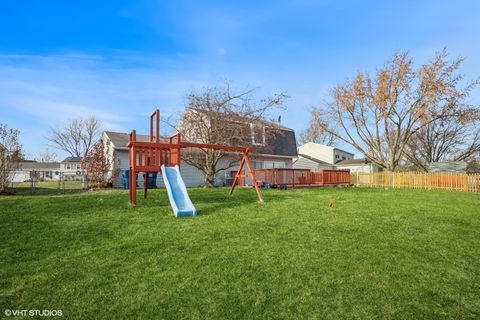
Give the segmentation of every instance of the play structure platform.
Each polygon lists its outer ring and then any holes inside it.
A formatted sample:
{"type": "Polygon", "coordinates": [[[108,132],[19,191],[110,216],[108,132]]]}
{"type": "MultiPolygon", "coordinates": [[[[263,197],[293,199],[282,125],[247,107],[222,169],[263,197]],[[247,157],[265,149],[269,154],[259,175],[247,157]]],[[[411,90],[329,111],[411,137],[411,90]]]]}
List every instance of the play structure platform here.
{"type": "Polygon", "coordinates": [[[171,137],[165,138],[160,138],[160,112],[157,108],[150,117],[150,134],[148,142],[142,141],[137,141],[136,135],[136,131],[133,129],[129,136],[129,141],[127,145],[129,149],[129,198],[132,205],[137,205],[137,193],[136,189],[137,179],[137,175],[141,172],[145,173],[144,190],[144,198],[147,198],[149,173],[161,172],[164,181],[172,209],[176,217],[185,216],[195,216],[197,212],[190,199],[180,172],[181,154],[181,148],[195,148],[221,150],[238,153],[242,160],[229,192],[230,196],[232,194],[238,181],[240,176],[244,174],[243,168],[246,167],[253,182],[259,201],[263,203],[263,197],[255,177],[255,173],[250,164],[249,157],[250,147],[245,147],[207,144],[195,143],[181,140],[181,134],[177,133],[171,137]]]}

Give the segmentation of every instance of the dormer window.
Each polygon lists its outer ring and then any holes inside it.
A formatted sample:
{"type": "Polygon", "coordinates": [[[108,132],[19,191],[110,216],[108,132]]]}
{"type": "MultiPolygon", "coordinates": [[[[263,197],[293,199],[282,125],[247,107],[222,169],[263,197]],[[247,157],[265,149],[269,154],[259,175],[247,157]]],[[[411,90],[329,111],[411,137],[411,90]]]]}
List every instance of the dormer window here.
{"type": "Polygon", "coordinates": [[[262,124],[258,123],[252,123],[250,124],[251,130],[251,135],[252,145],[259,145],[264,146],[265,144],[265,128],[262,124]]]}

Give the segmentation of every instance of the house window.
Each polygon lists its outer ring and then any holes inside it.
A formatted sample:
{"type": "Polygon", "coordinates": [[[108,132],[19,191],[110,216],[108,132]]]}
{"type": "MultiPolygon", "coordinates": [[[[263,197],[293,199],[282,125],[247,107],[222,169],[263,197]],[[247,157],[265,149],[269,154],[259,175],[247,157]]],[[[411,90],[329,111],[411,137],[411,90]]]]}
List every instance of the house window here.
{"type": "Polygon", "coordinates": [[[285,162],[274,162],[274,168],[285,168],[286,166],[285,167],[285,162]]]}
{"type": "Polygon", "coordinates": [[[338,159],[341,157],[337,154],[336,156],[335,154],[335,158],[338,159]]]}
{"type": "Polygon", "coordinates": [[[346,160],[346,157],[344,156],[342,156],[342,160],[346,160]]]}
{"type": "Polygon", "coordinates": [[[261,161],[254,161],[250,162],[252,163],[252,168],[255,169],[263,169],[264,165],[265,164],[261,161]]]}
{"type": "Polygon", "coordinates": [[[71,169],[71,168],[70,164],[67,164],[66,167],[67,169],[71,169]]]}
{"type": "Polygon", "coordinates": [[[263,126],[264,125],[251,123],[250,125],[251,129],[252,146],[253,145],[260,145],[264,146],[265,144],[265,127],[263,126]]]}
{"type": "Polygon", "coordinates": [[[285,162],[266,161],[265,161],[264,164],[264,168],[267,169],[280,168],[284,168],[286,167],[285,162]]]}

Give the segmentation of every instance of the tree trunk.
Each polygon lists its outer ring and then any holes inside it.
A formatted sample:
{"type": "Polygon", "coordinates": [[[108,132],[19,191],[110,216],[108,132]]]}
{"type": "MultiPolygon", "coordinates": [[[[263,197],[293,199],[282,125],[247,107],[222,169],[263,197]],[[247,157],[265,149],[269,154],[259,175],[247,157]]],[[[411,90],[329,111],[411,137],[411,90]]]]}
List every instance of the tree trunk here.
{"type": "Polygon", "coordinates": [[[215,172],[216,166],[212,163],[214,163],[210,157],[208,157],[207,162],[208,162],[204,178],[204,187],[206,188],[210,188],[214,186],[215,176],[215,172]]]}
{"type": "Polygon", "coordinates": [[[206,188],[210,188],[214,186],[215,177],[215,173],[213,169],[212,171],[211,169],[207,171],[209,172],[205,174],[204,181],[204,187],[206,188]]]}

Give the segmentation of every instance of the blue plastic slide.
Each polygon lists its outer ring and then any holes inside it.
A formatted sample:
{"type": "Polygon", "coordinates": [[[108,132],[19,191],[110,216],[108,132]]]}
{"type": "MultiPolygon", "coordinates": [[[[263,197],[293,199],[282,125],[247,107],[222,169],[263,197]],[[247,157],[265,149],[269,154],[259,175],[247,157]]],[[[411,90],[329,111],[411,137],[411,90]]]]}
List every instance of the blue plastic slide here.
{"type": "Polygon", "coordinates": [[[176,217],[189,216],[195,216],[197,212],[190,199],[184,182],[181,176],[178,165],[171,167],[166,167],[162,164],[161,170],[165,186],[166,187],[170,203],[176,217]]]}

